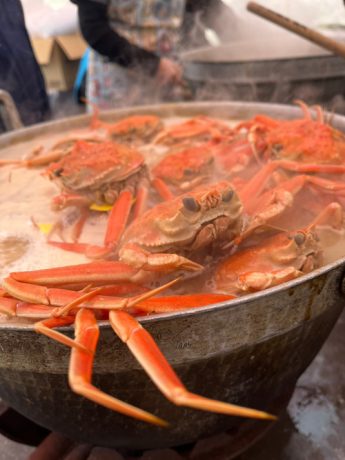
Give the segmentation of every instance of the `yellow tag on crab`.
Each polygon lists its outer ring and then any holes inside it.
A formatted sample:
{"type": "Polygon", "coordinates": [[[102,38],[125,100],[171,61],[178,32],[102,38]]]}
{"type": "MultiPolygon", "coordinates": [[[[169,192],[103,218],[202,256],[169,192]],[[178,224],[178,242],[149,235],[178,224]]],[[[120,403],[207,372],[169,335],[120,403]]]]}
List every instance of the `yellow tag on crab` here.
{"type": "Polygon", "coordinates": [[[114,206],[105,204],[103,205],[99,205],[94,203],[88,208],[91,210],[95,211],[106,212],[112,209],[112,207],[114,206]]]}
{"type": "Polygon", "coordinates": [[[48,223],[38,223],[37,225],[39,229],[43,234],[48,235],[52,229],[53,225],[54,224],[48,223]]]}

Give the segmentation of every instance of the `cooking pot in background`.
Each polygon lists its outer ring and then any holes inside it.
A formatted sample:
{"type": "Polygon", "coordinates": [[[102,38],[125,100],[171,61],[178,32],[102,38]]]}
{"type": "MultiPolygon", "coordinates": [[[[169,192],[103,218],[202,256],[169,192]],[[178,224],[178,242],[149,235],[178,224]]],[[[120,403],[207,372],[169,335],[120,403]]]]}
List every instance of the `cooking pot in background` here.
{"type": "Polygon", "coordinates": [[[297,37],[285,42],[270,40],[241,41],[214,47],[205,47],[182,53],[180,57],[184,68],[184,77],[191,87],[196,100],[233,100],[275,102],[285,103],[291,102],[295,99],[302,99],[309,104],[320,103],[337,112],[345,113],[345,102],[343,98],[345,85],[345,59],[335,55],[317,46],[297,37]]]}

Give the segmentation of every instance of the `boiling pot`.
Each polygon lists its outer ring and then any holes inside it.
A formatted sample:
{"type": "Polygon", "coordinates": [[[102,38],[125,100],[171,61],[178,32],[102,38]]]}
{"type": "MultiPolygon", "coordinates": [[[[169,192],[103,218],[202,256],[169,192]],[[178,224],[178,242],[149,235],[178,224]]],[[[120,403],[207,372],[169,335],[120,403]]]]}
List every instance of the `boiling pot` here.
{"type": "Polygon", "coordinates": [[[344,94],[344,70],[345,62],[344,58],[334,55],[318,46],[296,37],[288,41],[276,40],[269,40],[241,41],[213,47],[209,46],[196,49],[182,53],[180,57],[184,67],[184,76],[197,100],[225,100],[261,101],[287,103],[299,98],[309,104],[320,103],[330,106],[336,102],[338,103],[337,110],[343,113],[345,108],[341,98],[344,94]]]}
{"type": "MultiPolygon", "coordinates": [[[[196,309],[139,318],[144,327],[151,333],[160,348],[189,390],[209,397],[278,414],[287,405],[297,380],[319,351],[343,309],[345,288],[344,279],[345,259],[341,259],[297,279],[258,293],[247,295],[238,299],[196,309]]],[[[158,428],[111,411],[73,393],[66,382],[70,350],[46,337],[35,333],[32,326],[10,323],[0,324],[0,398],[19,412],[41,425],[79,441],[105,446],[139,449],[175,446],[193,442],[202,437],[225,430],[233,436],[233,454],[255,439],[271,426],[269,422],[231,417],[174,406],[162,396],[124,345],[114,334],[108,322],[100,322],[100,340],[94,365],[93,383],[108,393],[155,414],[171,423],[170,428],[158,428]]],[[[260,113],[276,117],[293,118],[301,116],[300,109],[293,107],[268,104],[230,103],[190,103],[140,107],[107,112],[101,115],[103,120],[110,121],[132,114],[156,114],[164,118],[175,116],[189,117],[200,114],[237,119],[244,119],[260,113]]],[[[0,139],[0,155],[5,155],[9,146],[20,145],[22,152],[26,143],[43,135],[69,131],[89,124],[90,116],[84,115],[39,125],[3,135],[0,139]]],[[[345,118],[335,115],[332,124],[345,131],[345,118]]],[[[64,332],[70,336],[74,335],[71,327],[65,327],[64,332]]]]}

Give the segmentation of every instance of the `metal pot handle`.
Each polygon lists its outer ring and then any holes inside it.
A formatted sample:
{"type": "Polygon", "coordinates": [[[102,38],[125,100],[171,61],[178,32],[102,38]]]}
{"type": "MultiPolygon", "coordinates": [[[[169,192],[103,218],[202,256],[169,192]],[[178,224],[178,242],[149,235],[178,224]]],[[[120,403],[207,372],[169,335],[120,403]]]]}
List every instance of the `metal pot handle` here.
{"type": "Polygon", "coordinates": [[[6,91],[0,89],[0,118],[2,119],[5,126],[6,130],[13,130],[18,129],[24,127],[15,104],[10,94],[6,91]]]}

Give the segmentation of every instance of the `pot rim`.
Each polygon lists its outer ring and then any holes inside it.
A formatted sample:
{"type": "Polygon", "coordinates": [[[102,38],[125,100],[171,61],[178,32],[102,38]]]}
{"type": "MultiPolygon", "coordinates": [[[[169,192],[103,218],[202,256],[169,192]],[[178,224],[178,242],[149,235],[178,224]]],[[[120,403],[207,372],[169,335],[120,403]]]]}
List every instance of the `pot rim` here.
{"type": "MultiPolygon", "coordinates": [[[[295,105],[274,103],[230,101],[209,101],[187,102],[141,105],[131,107],[116,109],[111,109],[100,112],[99,119],[107,121],[110,119],[116,120],[126,116],[149,113],[164,116],[162,117],[185,116],[190,116],[188,110],[195,112],[194,115],[198,114],[197,110],[207,111],[210,116],[215,116],[221,118],[228,116],[232,117],[243,116],[247,113],[252,116],[251,112],[263,111],[274,116],[283,116],[289,119],[301,115],[301,108],[295,105]],[[234,113],[224,113],[224,110],[236,111],[234,113]]],[[[87,113],[80,115],[67,117],[42,123],[1,134],[0,139],[0,154],[2,148],[9,147],[19,142],[23,142],[31,140],[40,135],[50,134],[51,132],[58,133],[65,128],[70,129],[85,127],[84,123],[92,119],[92,115],[87,113]]],[[[325,111],[324,114],[328,117],[332,117],[332,125],[337,125],[339,121],[342,125],[345,132],[345,117],[341,115],[332,113],[325,111]]]]}

